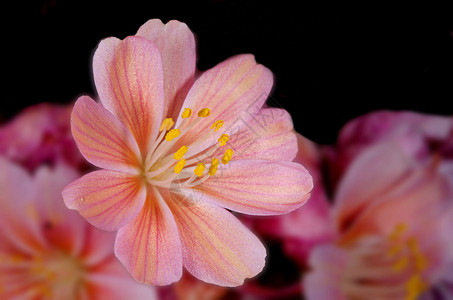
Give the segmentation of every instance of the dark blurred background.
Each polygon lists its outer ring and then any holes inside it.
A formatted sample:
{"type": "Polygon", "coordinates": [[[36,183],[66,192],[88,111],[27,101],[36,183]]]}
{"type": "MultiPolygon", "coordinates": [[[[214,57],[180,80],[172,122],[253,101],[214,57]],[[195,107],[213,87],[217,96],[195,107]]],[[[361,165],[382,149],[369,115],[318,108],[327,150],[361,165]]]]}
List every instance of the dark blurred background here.
{"type": "Polygon", "coordinates": [[[198,68],[204,70],[233,55],[241,53],[254,53],[258,62],[273,70],[276,79],[271,102],[288,110],[293,117],[296,130],[318,143],[334,143],[339,128],[350,119],[375,109],[409,110],[453,116],[453,11],[450,7],[432,4],[393,5],[355,4],[329,4],[323,1],[313,3],[276,1],[270,2],[246,1],[143,1],[137,2],[36,0],[32,2],[13,1],[9,4],[2,4],[2,99],[0,113],[0,120],[5,122],[26,106],[40,102],[70,103],[82,94],[95,95],[91,74],[91,57],[99,40],[108,36],[124,37],[135,34],[140,25],[152,18],[159,18],[165,22],[174,19],[186,22],[198,38],[198,68]]]}

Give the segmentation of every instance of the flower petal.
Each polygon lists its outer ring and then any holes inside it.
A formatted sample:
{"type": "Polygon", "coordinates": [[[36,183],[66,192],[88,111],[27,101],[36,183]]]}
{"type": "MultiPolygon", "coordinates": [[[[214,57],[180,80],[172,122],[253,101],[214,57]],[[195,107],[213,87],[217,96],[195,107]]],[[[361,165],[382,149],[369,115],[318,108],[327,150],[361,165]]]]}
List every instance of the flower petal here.
{"type": "Polygon", "coordinates": [[[11,251],[27,253],[32,253],[48,245],[40,231],[38,212],[35,205],[31,200],[33,200],[38,189],[36,185],[26,170],[0,156],[0,186],[1,190],[0,197],[0,226],[4,229],[0,231],[0,252],[6,252],[11,251]]]}
{"type": "Polygon", "coordinates": [[[350,219],[358,214],[371,199],[380,199],[382,195],[389,192],[392,188],[397,187],[399,182],[409,175],[413,168],[412,159],[404,154],[401,148],[396,144],[390,141],[376,144],[366,149],[358,156],[351,163],[338,186],[334,203],[333,214],[337,220],[341,227],[349,223],[350,219]]]}
{"type": "Polygon", "coordinates": [[[99,170],[86,175],[73,182],[64,188],[62,195],[68,208],[78,210],[82,216],[86,218],[91,224],[104,230],[117,230],[132,220],[139,212],[145,201],[145,189],[141,180],[139,177],[119,172],[104,170],[99,170]]]}
{"type": "Polygon", "coordinates": [[[342,249],[330,244],[327,244],[316,247],[312,252],[310,256],[310,264],[312,271],[307,273],[304,277],[303,284],[303,290],[307,300],[327,299],[347,300],[341,289],[341,282],[348,258],[346,254],[342,249]]]}
{"type": "MultiPolygon", "coordinates": [[[[196,130],[189,131],[181,140],[183,144],[190,145],[190,141],[197,140],[201,135],[205,136],[210,130],[211,125],[217,120],[223,120],[225,125],[218,131],[218,135],[212,135],[212,139],[206,139],[205,143],[199,147],[210,145],[226,130],[233,131],[240,127],[245,126],[251,117],[259,111],[268,97],[270,91],[273,83],[273,75],[268,69],[257,63],[252,55],[237,55],[219,64],[201,75],[196,81],[190,90],[184,103],[182,109],[191,108],[195,113],[204,108],[208,108],[211,112],[209,117],[203,118],[197,126],[196,130]]],[[[179,118],[176,125],[177,127],[183,119],[179,118]]],[[[188,121],[192,122],[196,119],[196,115],[188,121]]]]}
{"type": "Polygon", "coordinates": [[[159,299],[156,293],[156,289],[154,287],[140,283],[134,280],[113,254],[111,247],[110,249],[111,257],[105,260],[103,264],[97,267],[96,273],[92,272],[86,275],[86,280],[90,287],[89,291],[90,299],[109,299],[113,300],[134,299],[140,299],[155,300],[159,299]]]}
{"type": "Polygon", "coordinates": [[[196,60],[196,49],[194,36],[186,24],[173,20],[164,25],[159,19],[152,19],[140,27],[136,35],[150,39],[158,49],[161,56],[162,61],[164,84],[164,116],[171,117],[176,119],[182,104],[188,91],[192,85],[194,80],[196,60]]]}
{"type": "Polygon", "coordinates": [[[231,210],[252,215],[271,215],[287,213],[303,205],[308,199],[313,186],[312,178],[306,169],[299,164],[291,162],[278,162],[255,160],[249,160],[245,161],[233,161],[221,168],[214,177],[199,185],[199,188],[205,192],[204,196],[209,201],[231,210]]]}
{"type": "Polygon", "coordinates": [[[182,265],[181,246],[180,239],[176,224],[170,211],[162,198],[159,191],[149,188],[146,201],[140,213],[132,222],[121,228],[118,232],[115,245],[115,254],[136,280],[150,284],[157,285],[168,285],[180,279],[182,275],[182,265]]]}
{"type": "Polygon", "coordinates": [[[91,163],[99,167],[119,171],[124,171],[133,173],[137,172],[135,166],[139,166],[139,151],[136,143],[127,128],[122,125],[111,113],[88,97],[82,96],[77,100],[72,113],[71,122],[72,132],[78,147],[84,157],[91,163]]]}
{"type": "Polygon", "coordinates": [[[296,136],[293,130],[293,123],[290,115],[286,110],[275,108],[263,108],[248,122],[246,126],[234,128],[238,131],[231,133],[228,145],[234,152],[234,159],[238,160],[251,159],[292,161],[295,157],[298,149],[296,136]]]}
{"type": "Polygon", "coordinates": [[[231,213],[224,209],[204,202],[186,201],[181,201],[181,195],[172,194],[173,200],[168,202],[177,223],[182,242],[182,249],[184,265],[187,270],[197,278],[206,282],[224,286],[237,286],[243,283],[244,279],[252,277],[259,273],[265,265],[266,250],[258,238],[254,235],[237,219],[231,213]]]}
{"type": "Polygon", "coordinates": [[[161,58],[158,50],[151,41],[140,37],[128,37],[122,41],[115,38],[109,38],[100,42],[93,58],[93,70],[95,84],[102,104],[110,111],[131,131],[137,142],[142,153],[146,152],[151,141],[155,139],[162,119],[164,104],[163,78],[161,58]]]}

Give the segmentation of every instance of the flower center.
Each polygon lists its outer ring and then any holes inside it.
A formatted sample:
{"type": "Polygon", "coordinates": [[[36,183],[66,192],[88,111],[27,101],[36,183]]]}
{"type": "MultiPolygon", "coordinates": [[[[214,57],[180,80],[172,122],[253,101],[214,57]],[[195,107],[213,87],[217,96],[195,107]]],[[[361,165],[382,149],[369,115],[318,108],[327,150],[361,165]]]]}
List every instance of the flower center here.
{"type": "Polygon", "coordinates": [[[428,285],[423,278],[423,271],[427,268],[428,264],[426,257],[421,251],[417,239],[412,236],[407,236],[407,224],[399,223],[395,227],[392,233],[384,239],[380,238],[365,238],[358,242],[350,252],[350,255],[342,284],[342,288],[346,295],[351,299],[396,299],[415,300],[426,290],[428,285]]]}
{"type": "Polygon", "coordinates": [[[84,274],[84,268],[81,262],[75,258],[59,251],[55,251],[44,255],[38,255],[31,257],[27,255],[15,254],[7,257],[5,256],[0,257],[0,261],[5,266],[1,267],[11,270],[11,274],[6,271],[6,277],[13,273],[19,275],[21,280],[16,282],[9,286],[0,287],[6,292],[14,294],[26,290],[28,294],[31,298],[48,299],[52,298],[67,299],[76,299],[83,288],[84,274]]]}
{"type": "Polygon", "coordinates": [[[178,128],[172,128],[175,122],[170,118],[164,119],[160,127],[160,134],[152,146],[145,160],[144,169],[144,176],[147,182],[153,185],[168,188],[173,184],[177,183],[180,188],[189,188],[200,184],[216,174],[220,164],[225,165],[232,159],[233,151],[231,148],[226,149],[222,157],[216,157],[219,148],[224,147],[230,138],[227,134],[220,134],[216,142],[206,147],[204,147],[204,142],[212,137],[224,124],[223,120],[214,120],[208,133],[198,135],[198,139],[186,145],[178,143],[182,137],[198,126],[202,119],[209,117],[211,112],[209,108],[204,108],[197,112],[197,116],[193,116],[191,108],[185,108],[181,115],[182,121],[178,128]],[[196,153],[187,154],[190,148],[196,149],[196,153]],[[190,123],[189,118],[197,118],[190,123]],[[179,145],[176,151],[175,145],[179,145]]]}

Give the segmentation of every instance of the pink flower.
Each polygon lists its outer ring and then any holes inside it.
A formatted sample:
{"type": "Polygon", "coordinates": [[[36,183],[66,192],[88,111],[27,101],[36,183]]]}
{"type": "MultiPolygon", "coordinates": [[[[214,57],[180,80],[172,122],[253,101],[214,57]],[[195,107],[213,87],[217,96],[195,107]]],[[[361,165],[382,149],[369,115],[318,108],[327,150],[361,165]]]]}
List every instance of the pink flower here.
{"type": "MultiPolygon", "coordinates": [[[[348,163],[335,191],[333,213],[333,221],[337,229],[337,237],[332,242],[315,248],[310,257],[311,272],[305,277],[304,284],[307,299],[418,299],[422,295],[429,297],[430,291],[441,286],[451,273],[449,266],[452,262],[452,244],[450,236],[453,224],[452,191],[448,181],[439,167],[438,160],[432,156],[421,161],[408,149],[416,149],[393,136],[362,148],[359,152],[356,147],[357,154],[348,163]]],[[[444,289],[435,291],[444,295],[445,299],[450,299],[453,295],[451,290],[444,289]]]]}
{"type": "Polygon", "coordinates": [[[405,153],[410,156],[415,158],[418,162],[425,162],[432,159],[432,155],[437,155],[441,164],[441,169],[452,169],[453,153],[453,118],[441,116],[424,114],[407,111],[398,112],[390,111],[376,111],[364,115],[350,121],[343,127],[339,135],[335,148],[331,150],[331,171],[333,172],[334,182],[347,169],[350,162],[365,149],[378,143],[388,141],[392,141],[398,144],[405,153]]]}
{"type": "Polygon", "coordinates": [[[70,115],[73,105],[63,106],[41,103],[27,108],[12,120],[0,128],[0,154],[5,157],[22,165],[32,171],[43,164],[53,165],[59,162],[63,162],[81,169],[86,167],[83,157],[80,154],[72,137],[70,130],[70,115]]]}
{"type": "Polygon", "coordinates": [[[207,282],[227,286],[237,286],[263,269],[266,252],[260,241],[227,210],[256,215],[283,214],[299,207],[308,199],[312,184],[311,177],[301,165],[291,162],[298,149],[289,114],[279,109],[263,107],[272,85],[272,74],[268,69],[256,63],[252,55],[239,55],[228,59],[202,74],[195,81],[195,44],[193,35],[185,24],[173,20],[165,25],[158,20],[150,20],[139,29],[136,35],[124,39],[108,38],[100,42],[93,59],[94,79],[99,96],[100,105],[85,95],[77,100],[72,115],[72,131],[80,151],[88,161],[103,169],[88,174],[69,185],[62,191],[67,207],[77,210],[92,224],[102,229],[116,231],[115,254],[138,281],[165,286],[180,279],[183,265],[195,277],[207,282]]]}
{"type": "Polygon", "coordinates": [[[0,199],[0,278],[0,299],[156,299],[154,289],[135,281],[116,258],[112,249],[115,237],[110,233],[101,231],[91,226],[76,213],[66,208],[61,197],[61,188],[79,175],[74,170],[58,163],[53,169],[46,167],[39,167],[33,176],[29,175],[26,170],[0,157],[0,187],[2,191],[0,199]]]}

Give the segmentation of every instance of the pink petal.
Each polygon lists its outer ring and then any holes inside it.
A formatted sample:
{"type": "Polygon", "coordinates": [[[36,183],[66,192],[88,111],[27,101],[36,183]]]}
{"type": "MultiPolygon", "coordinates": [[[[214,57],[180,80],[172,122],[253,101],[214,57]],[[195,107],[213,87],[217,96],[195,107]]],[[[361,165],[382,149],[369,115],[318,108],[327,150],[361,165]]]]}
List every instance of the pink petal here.
{"type": "Polygon", "coordinates": [[[51,169],[47,166],[43,166],[36,170],[33,178],[36,189],[33,199],[33,203],[36,213],[37,223],[35,226],[41,230],[42,234],[52,247],[58,248],[77,257],[85,246],[86,230],[89,225],[77,212],[70,210],[66,207],[62,198],[61,192],[66,185],[80,176],[73,168],[63,164],[58,164],[51,169]]]}
{"type": "Polygon", "coordinates": [[[243,283],[244,279],[252,277],[259,273],[265,265],[266,250],[256,236],[254,235],[227,210],[204,202],[184,201],[176,194],[172,194],[173,200],[168,202],[177,223],[182,242],[182,249],[184,265],[187,270],[197,278],[206,282],[224,286],[237,286],[243,283]]]}
{"type": "Polygon", "coordinates": [[[139,177],[119,172],[104,170],[99,170],[88,174],[66,186],[62,193],[65,203],[68,208],[78,210],[82,216],[86,218],[91,224],[104,230],[117,230],[122,227],[136,217],[145,202],[145,190],[143,182],[139,177]]]}
{"type": "Polygon", "coordinates": [[[115,38],[109,38],[100,42],[93,58],[93,70],[95,84],[102,104],[110,111],[131,131],[137,142],[142,153],[146,152],[151,143],[157,135],[162,118],[164,106],[164,98],[162,64],[159,52],[152,42],[144,38],[138,37],[128,37],[122,41],[115,38]]]}
{"type": "Polygon", "coordinates": [[[234,150],[234,160],[252,159],[269,160],[280,160],[289,161],[293,160],[297,152],[297,143],[296,136],[293,130],[293,125],[291,117],[289,113],[282,109],[272,108],[263,108],[242,128],[237,127],[237,132],[232,132],[227,145],[234,150]]]}
{"type": "Polygon", "coordinates": [[[0,197],[0,227],[4,229],[0,231],[0,252],[15,251],[33,254],[36,250],[45,247],[47,243],[41,233],[39,223],[39,216],[35,205],[32,201],[36,194],[37,188],[34,182],[26,170],[5,159],[0,156],[0,186],[1,190],[0,197]]]}
{"type": "Polygon", "coordinates": [[[82,96],[77,101],[73,109],[71,123],[73,135],[80,151],[87,160],[98,167],[120,171],[124,171],[133,173],[137,173],[137,166],[139,166],[139,151],[137,145],[129,131],[108,111],[88,97],[82,96]]]}
{"type": "MultiPolygon", "coordinates": [[[[207,139],[205,143],[200,147],[212,144],[225,131],[234,131],[243,126],[260,110],[267,98],[271,89],[273,82],[273,77],[271,72],[263,66],[256,63],[255,58],[251,55],[237,55],[221,63],[204,73],[198,78],[189,92],[182,108],[191,108],[195,113],[204,108],[210,109],[211,113],[209,117],[203,118],[194,130],[190,131],[181,139],[181,143],[188,145],[202,135],[205,137],[208,132],[212,131],[211,126],[214,122],[220,119],[224,121],[224,125],[212,139],[207,139]]],[[[190,120],[192,122],[197,118],[195,114],[190,120]]],[[[176,125],[180,123],[182,119],[180,118],[176,125]]]]}
{"type": "Polygon", "coordinates": [[[115,254],[136,280],[150,284],[157,285],[168,285],[180,279],[182,275],[182,262],[180,238],[175,222],[171,213],[161,196],[159,191],[149,188],[146,202],[138,216],[130,223],[123,227],[118,232],[115,247],[115,254]]]}
{"type": "Polygon", "coordinates": [[[113,300],[136,299],[157,300],[156,290],[154,287],[140,283],[134,280],[127,271],[115,257],[112,252],[112,248],[110,248],[111,257],[108,259],[101,265],[96,268],[96,272],[90,272],[86,277],[87,284],[90,285],[89,293],[90,299],[109,299],[113,300]]]}
{"type": "Polygon", "coordinates": [[[370,199],[378,199],[393,187],[413,170],[413,166],[409,157],[405,156],[401,149],[398,145],[391,142],[377,144],[367,149],[353,161],[344,175],[337,189],[333,213],[341,227],[349,222],[348,220],[359,213],[370,199]]]}
{"type": "Polygon", "coordinates": [[[221,168],[214,177],[209,179],[199,186],[205,193],[203,196],[208,200],[223,207],[239,212],[254,215],[271,215],[287,213],[303,205],[308,199],[313,186],[312,178],[306,169],[299,164],[291,162],[276,162],[256,160],[245,161],[233,161],[221,168]]]}
{"type": "Polygon", "coordinates": [[[347,300],[341,289],[341,281],[348,259],[347,254],[339,248],[329,244],[316,247],[312,252],[310,258],[310,266],[312,270],[304,276],[303,285],[304,294],[307,300],[329,299],[342,300],[347,300]]]}
{"type": "Polygon", "coordinates": [[[164,116],[176,118],[187,93],[193,83],[194,79],[196,60],[196,49],[194,36],[186,24],[173,20],[164,25],[159,19],[152,19],[140,27],[136,35],[150,39],[158,49],[161,56],[162,61],[164,84],[164,116]]]}

